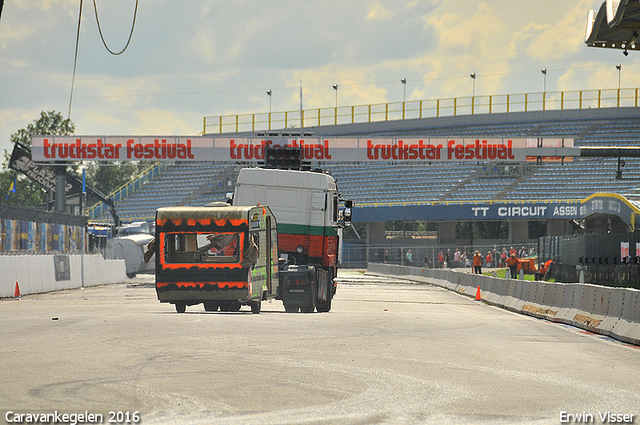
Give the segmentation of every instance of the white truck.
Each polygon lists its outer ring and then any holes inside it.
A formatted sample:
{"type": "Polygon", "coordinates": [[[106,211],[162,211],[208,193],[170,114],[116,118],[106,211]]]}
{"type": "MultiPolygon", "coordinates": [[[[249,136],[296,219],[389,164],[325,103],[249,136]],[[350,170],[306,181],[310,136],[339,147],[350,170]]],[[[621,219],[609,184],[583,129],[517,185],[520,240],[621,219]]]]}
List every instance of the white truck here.
{"type": "Polygon", "coordinates": [[[314,312],[329,312],[336,289],[335,279],[339,262],[341,232],[343,227],[350,225],[352,202],[341,198],[335,179],[325,172],[254,168],[245,168],[240,171],[233,196],[233,206],[247,206],[264,205],[270,207],[277,220],[278,245],[281,261],[279,275],[279,298],[283,301],[286,312],[314,312]]]}

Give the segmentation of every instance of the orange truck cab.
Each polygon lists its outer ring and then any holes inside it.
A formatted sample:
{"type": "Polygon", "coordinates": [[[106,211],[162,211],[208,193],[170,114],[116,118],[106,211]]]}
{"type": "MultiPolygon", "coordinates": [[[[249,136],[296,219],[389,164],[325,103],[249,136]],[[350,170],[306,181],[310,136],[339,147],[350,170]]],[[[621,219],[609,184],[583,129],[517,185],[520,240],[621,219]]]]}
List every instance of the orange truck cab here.
{"type": "Polygon", "coordinates": [[[242,305],[249,305],[253,313],[260,313],[261,301],[275,298],[278,292],[278,237],[276,220],[268,206],[229,206],[223,203],[217,203],[212,206],[198,207],[170,207],[158,209],[156,213],[156,237],[149,247],[156,255],[156,290],[159,301],[174,304],[177,312],[182,313],[190,306],[202,303],[206,311],[238,311],[242,305]]]}

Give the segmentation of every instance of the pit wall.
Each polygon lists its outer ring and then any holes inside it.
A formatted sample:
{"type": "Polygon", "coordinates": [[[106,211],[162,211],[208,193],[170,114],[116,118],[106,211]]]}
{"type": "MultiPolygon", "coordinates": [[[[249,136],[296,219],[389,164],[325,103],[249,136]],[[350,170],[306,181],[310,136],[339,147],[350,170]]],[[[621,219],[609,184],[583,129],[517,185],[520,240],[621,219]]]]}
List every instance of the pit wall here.
{"type": "Polygon", "coordinates": [[[123,282],[127,280],[124,260],[106,260],[100,255],[78,255],[0,255],[0,298],[14,297],[16,284],[18,283],[20,295],[34,294],[60,290],[123,282]]]}
{"type": "Polygon", "coordinates": [[[475,297],[479,285],[482,301],[517,312],[540,318],[571,325],[596,333],[606,335],[631,344],[640,345],[640,289],[607,287],[589,284],[574,284],[504,279],[450,270],[430,269],[386,264],[370,263],[366,272],[373,274],[401,277],[405,279],[437,285],[467,296],[475,297]]]}

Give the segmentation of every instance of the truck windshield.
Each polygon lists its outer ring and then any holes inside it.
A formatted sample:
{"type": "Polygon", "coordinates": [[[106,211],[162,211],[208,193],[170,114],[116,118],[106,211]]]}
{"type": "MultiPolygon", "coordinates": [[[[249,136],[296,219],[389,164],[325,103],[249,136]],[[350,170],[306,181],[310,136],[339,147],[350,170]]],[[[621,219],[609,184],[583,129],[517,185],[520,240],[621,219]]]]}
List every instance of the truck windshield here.
{"type": "Polygon", "coordinates": [[[236,233],[216,233],[208,234],[186,233],[165,233],[164,259],[166,263],[237,263],[240,259],[238,245],[239,247],[239,235],[236,233]]]}

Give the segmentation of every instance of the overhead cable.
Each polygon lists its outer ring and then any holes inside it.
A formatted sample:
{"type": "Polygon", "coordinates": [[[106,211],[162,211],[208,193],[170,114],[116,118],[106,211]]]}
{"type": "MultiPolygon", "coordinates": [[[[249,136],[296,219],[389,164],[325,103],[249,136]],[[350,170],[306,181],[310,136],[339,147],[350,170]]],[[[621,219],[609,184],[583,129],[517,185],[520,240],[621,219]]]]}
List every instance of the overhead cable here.
{"type": "Polygon", "coordinates": [[[99,20],[96,2],[96,0],[93,0],[94,10],[97,24],[100,36],[103,44],[107,51],[113,55],[119,55],[123,53],[127,48],[131,40],[135,25],[137,14],[138,5],[139,1],[136,0],[136,3],[130,33],[126,44],[123,49],[119,52],[114,52],[108,47],[103,35],[102,32],[99,20]]]}
{"type": "Polygon", "coordinates": [[[81,21],[82,12],[83,0],[80,0],[79,16],[77,30],[75,48],[73,71],[69,103],[68,115],[68,119],[70,119],[71,110],[75,80],[78,51],[80,31],[81,21]]]}

